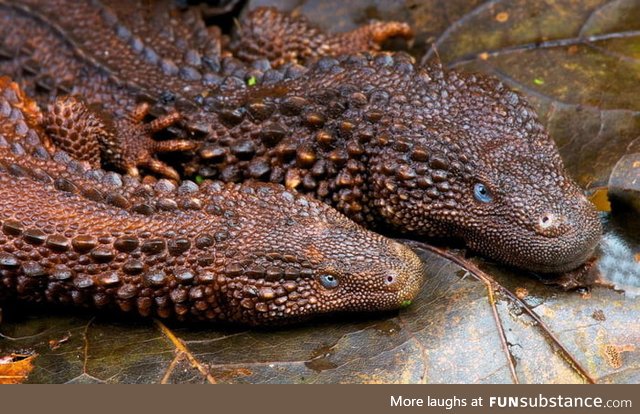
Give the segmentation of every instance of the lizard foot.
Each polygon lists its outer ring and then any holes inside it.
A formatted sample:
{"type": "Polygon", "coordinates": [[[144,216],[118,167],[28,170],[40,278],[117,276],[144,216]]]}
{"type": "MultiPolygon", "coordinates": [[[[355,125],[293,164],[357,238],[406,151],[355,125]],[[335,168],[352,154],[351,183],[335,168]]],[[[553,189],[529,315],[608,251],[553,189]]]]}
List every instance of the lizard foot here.
{"type": "Polygon", "coordinates": [[[176,111],[147,122],[143,121],[149,113],[149,105],[145,103],[138,105],[129,115],[115,119],[96,108],[88,106],[77,97],[67,96],[59,98],[49,107],[44,120],[45,130],[57,147],[68,152],[75,159],[87,161],[96,167],[106,164],[133,176],[140,176],[139,168],[144,168],[155,174],[179,181],[180,177],[176,170],[167,164],[155,158],[155,154],[162,153],[194,150],[198,144],[192,141],[179,139],[159,141],[152,139],[153,135],[173,125],[180,120],[180,116],[176,111]]]}
{"type": "Polygon", "coordinates": [[[268,59],[275,68],[289,62],[303,64],[310,60],[314,60],[324,56],[330,56],[380,50],[382,42],[394,37],[409,39],[413,37],[413,32],[408,24],[394,21],[373,21],[349,32],[332,34],[324,32],[310,23],[305,17],[280,12],[274,8],[263,8],[254,9],[240,24],[230,47],[236,57],[246,61],[252,61],[262,58],[268,59]]]}

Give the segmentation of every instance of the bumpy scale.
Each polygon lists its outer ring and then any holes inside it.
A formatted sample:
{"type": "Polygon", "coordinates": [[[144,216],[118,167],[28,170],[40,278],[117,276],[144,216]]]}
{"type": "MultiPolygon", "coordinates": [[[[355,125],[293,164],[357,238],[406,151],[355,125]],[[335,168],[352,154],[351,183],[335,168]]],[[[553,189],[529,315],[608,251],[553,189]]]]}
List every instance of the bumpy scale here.
{"type": "Polygon", "coordinates": [[[226,184],[207,182],[200,186],[185,180],[179,187],[164,178],[151,186],[130,177],[93,168],[58,151],[51,157],[38,138],[42,132],[36,107],[6,78],[0,78],[0,299],[12,298],[136,312],[144,316],[174,317],[183,320],[215,320],[260,325],[296,321],[309,316],[330,312],[390,310],[405,305],[415,297],[424,278],[421,260],[408,248],[361,227],[324,204],[271,184],[226,184]]]}
{"type": "Polygon", "coordinates": [[[204,145],[186,168],[187,172],[232,182],[256,179],[285,184],[289,188],[312,194],[359,222],[375,228],[385,228],[420,236],[462,239],[468,247],[507,264],[544,272],[560,272],[576,268],[591,255],[601,235],[601,225],[595,209],[566,172],[556,146],[536,117],[534,110],[520,95],[496,80],[482,76],[443,71],[441,66],[417,67],[407,54],[363,54],[324,59],[286,80],[263,80],[262,84],[213,97],[208,103],[211,129],[204,145]]]}
{"type": "Polygon", "coordinates": [[[358,52],[379,51],[382,43],[386,40],[395,37],[410,39],[413,35],[411,28],[406,23],[374,21],[349,32],[336,34],[328,34],[315,27],[303,16],[294,17],[288,14],[284,14],[273,8],[257,8],[249,13],[247,17],[241,21],[235,37],[229,47],[234,56],[247,62],[251,62],[261,59],[268,59],[274,67],[293,62],[300,64],[304,64],[323,56],[334,56],[358,52]]]}
{"type": "MultiPolygon", "coordinates": [[[[9,1],[1,0],[0,5],[0,72],[20,82],[27,92],[41,104],[52,103],[51,112],[70,104],[69,100],[53,103],[57,96],[80,95],[86,104],[77,105],[78,111],[85,112],[86,106],[93,107],[92,116],[101,126],[97,137],[93,137],[94,128],[80,132],[86,143],[70,145],[67,137],[53,134],[56,143],[76,157],[99,159],[107,166],[135,175],[140,167],[173,179],[180,178],[175,170],[155,157],[160,152],[188,151],[195,148],[194,142],[176,139],[156,144],[152,138],[159,129],[142,124],[143,119],[132,114],[140,113],[139,104],[156,103],[161,113],[166,104],[192,108],[208,94],[210,88],[225,83],[233,85],[259,73],[222,51],[222,45],[228,41],[216,30],[207,28],[196,9],[179,9],[174,1],[160,1],[151,5],[141,2],[117,1],[104,4],[87,1],[45,1],[39,0],[9,1]],[[73,152],[79,147],[93,150],[90,154],[73,152]]],[[[274,64],[295,58],[300,60],[334,52],[336,47],[345,52],[377,49],[386,38],[396,36],[411,36],[407,24],[378,22],[349,33],[332,36],[323,34],[319,38],[328,45],[323,48],[297,40],[319,33],[302,18],[293,18],[270,9],[260,9],[244,22],[240,32],[246,35],[240,45],[248,53],[271,39],[258,37],[259,28],[267,28],[266,35],[282,29],[286,43],[270,53],[274,64]]],[[[173,108],[163,119],[173,121],[154,124],[164,129],[181,120],[173,108]]],[[[269,62],[262,61],[257,67],[264,69],[270,67],[269,62]]],[[[74,128],[79,129],[85,125],[81,120],[74,128]]]]}
{"type": "MultiPolygon", "coordinates": [[[[132,101],[133,91],[154,98],[156,106],[181,113],[182,133],[205,140],[191,161],[180,167],[187,174],[233,182],[260,180],[286,184],[288,188],[314,195],[360,223],[376,229],[390,229],[416,236],[458,238],[471,248],[504,263],[542,272],[562,272],[579,266],[593,252],[602,231],[596,211],[564,169],[556,147],[523,97],[492,78],[443,71],[440,66],[416,67],[406,54],[360,54],[321,59],[308,67],[288,63],[275,71],[267,60],[254,60],[249,66],[224,54],[222,39],[210,39],[208,51],[192,49],[178,62],[162,56],[174,56],[178,39],[160,35],[156,49],[130,30],[122,13],[106,11],[95,13],[96,5],[73,6],[74,14],[90,19],[92,31],[52,12],[59,2],[47,7],[36,1],[32,9],[5,6],[4,13],[15,19],[4,46],[7,59],[0,69],[22,74],[30,66],[23,55],[26,28],[36,17],[45,23],[36,25],[36,40],[31,58],[48,70],[59,67],[85,95],[115,109],[120,101],[132,101]]],[[[284,33],[309,33],[308,23],[297,25],[286,19],[268,18],[284,33]]],[[[304,54],[279,51],[275,55],[305,60],[304,54]]],[[[185,37],[187,44],[199,36],[200,26],[195,25],[193,35],[185,37]]],[[[273,12],[256,13],[256,27],[265,27],[258,21],[273,12]]],[[[248,25],[244,32],[250,40],[257,32],[248,25]]],[[[291,50],[302,50],[294,40],[291,50]]]]}

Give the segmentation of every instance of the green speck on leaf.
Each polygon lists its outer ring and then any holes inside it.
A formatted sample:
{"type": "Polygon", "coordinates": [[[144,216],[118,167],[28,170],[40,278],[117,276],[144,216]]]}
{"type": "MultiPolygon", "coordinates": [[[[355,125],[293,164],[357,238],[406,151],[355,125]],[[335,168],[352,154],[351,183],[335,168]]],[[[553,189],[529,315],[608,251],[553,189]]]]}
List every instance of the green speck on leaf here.
{"type": "Polygon", "coordinates": [[[534,78],[533,80],[534,84],[539,85],[540,85],[544,84],[544,80],[541,78],[534,78]]]}
{"type": "Polygon", "coordinates": [[[204,179],[205,178],[200,175],[196,175],[198,176],[195,176],[195,182],[199,185],[203,183],[204,179]]]}
{"type": "Polygon", "coordinates": [[[411,305],[412,303],[412,301],[410,300],[406,300],[404,301],[403,301],[400,305],[401,308],[405,308],[411,305]]]}
{"type": "Polygon", "coordinates": [[[257,81],[256,77],[255,76],[251,76],[247,81],[247,85],[249,86],[253,86],[256,85],[257,81]]]}

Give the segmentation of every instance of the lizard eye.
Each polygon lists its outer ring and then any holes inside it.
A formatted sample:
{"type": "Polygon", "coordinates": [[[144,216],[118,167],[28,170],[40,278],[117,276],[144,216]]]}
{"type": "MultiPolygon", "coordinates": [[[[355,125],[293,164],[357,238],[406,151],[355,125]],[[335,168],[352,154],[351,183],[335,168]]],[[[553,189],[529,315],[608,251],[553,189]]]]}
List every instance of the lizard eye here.
{"type": "Polygon", "coordinates": [[[474,197],[479,201],[485,203],[489,203],[493,201],[493,198],[490,192],[483,183],[476,183],[474,186],[474,197]]]}
{"type": "Polygon", "coordinates": [[[319,276],[319,280],[322,285],[326,288],[329,289],[333,289],[337,287],[339,283],[338,279],[334,276],[329,274],[323,274],[319,276]]]}

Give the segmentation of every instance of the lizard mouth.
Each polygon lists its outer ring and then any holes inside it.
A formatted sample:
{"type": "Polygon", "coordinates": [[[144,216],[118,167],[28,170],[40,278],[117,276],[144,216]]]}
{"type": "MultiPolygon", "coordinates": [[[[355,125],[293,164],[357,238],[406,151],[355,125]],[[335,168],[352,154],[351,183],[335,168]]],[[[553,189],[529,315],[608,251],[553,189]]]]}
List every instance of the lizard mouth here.
{"type": "Polygon", "coordinates": [[[594,253],[595,249],[595,244],[592,248],[586,249],[576,256],[567,260],[556,260],[558,261],[550,260],[545,262],[533,263],[528,267],[528,269],[535,272],[548,274],[568,272],[577,268],[588,260],[594,253]]]}
{"type": "MultiPolygon", "coordinates": [[[[471,249],[488,256],[498,261],[517,268],[528,270],[533,272],[549,274],[556,273],[561,273],[573,270],[577,268],[588,260],[594,253],[598,240],[597,238],[595,241],[586,246],[577,248],[570,254],[564,251],[559,251],[552,249],[544,253],[540,250],[530,251],[527,253],[534,253],[520,256],[498,254],[494,251],[486,251],[480,248],[475,248],[470,245],[471,249]]],[[[515,248],[510,251],[518,250],[515,248]]]]}
{"type": "Polygon", "coordinates": [[[534,232],[523,232],[517,228],[513,228],[512,236],[505,238],[504,234],[510,232],[501,232],[497,234],[475,234],[466,240],[467,247],[479,253],[511,266],[539,273],[561,273],[575,269],[588,260],[594,253],[602,234],[602,226],[594,208],[582,213],[579,219],[573,220],[567,231],[560,235],[553,237],[538,234],[534,232]]]}

